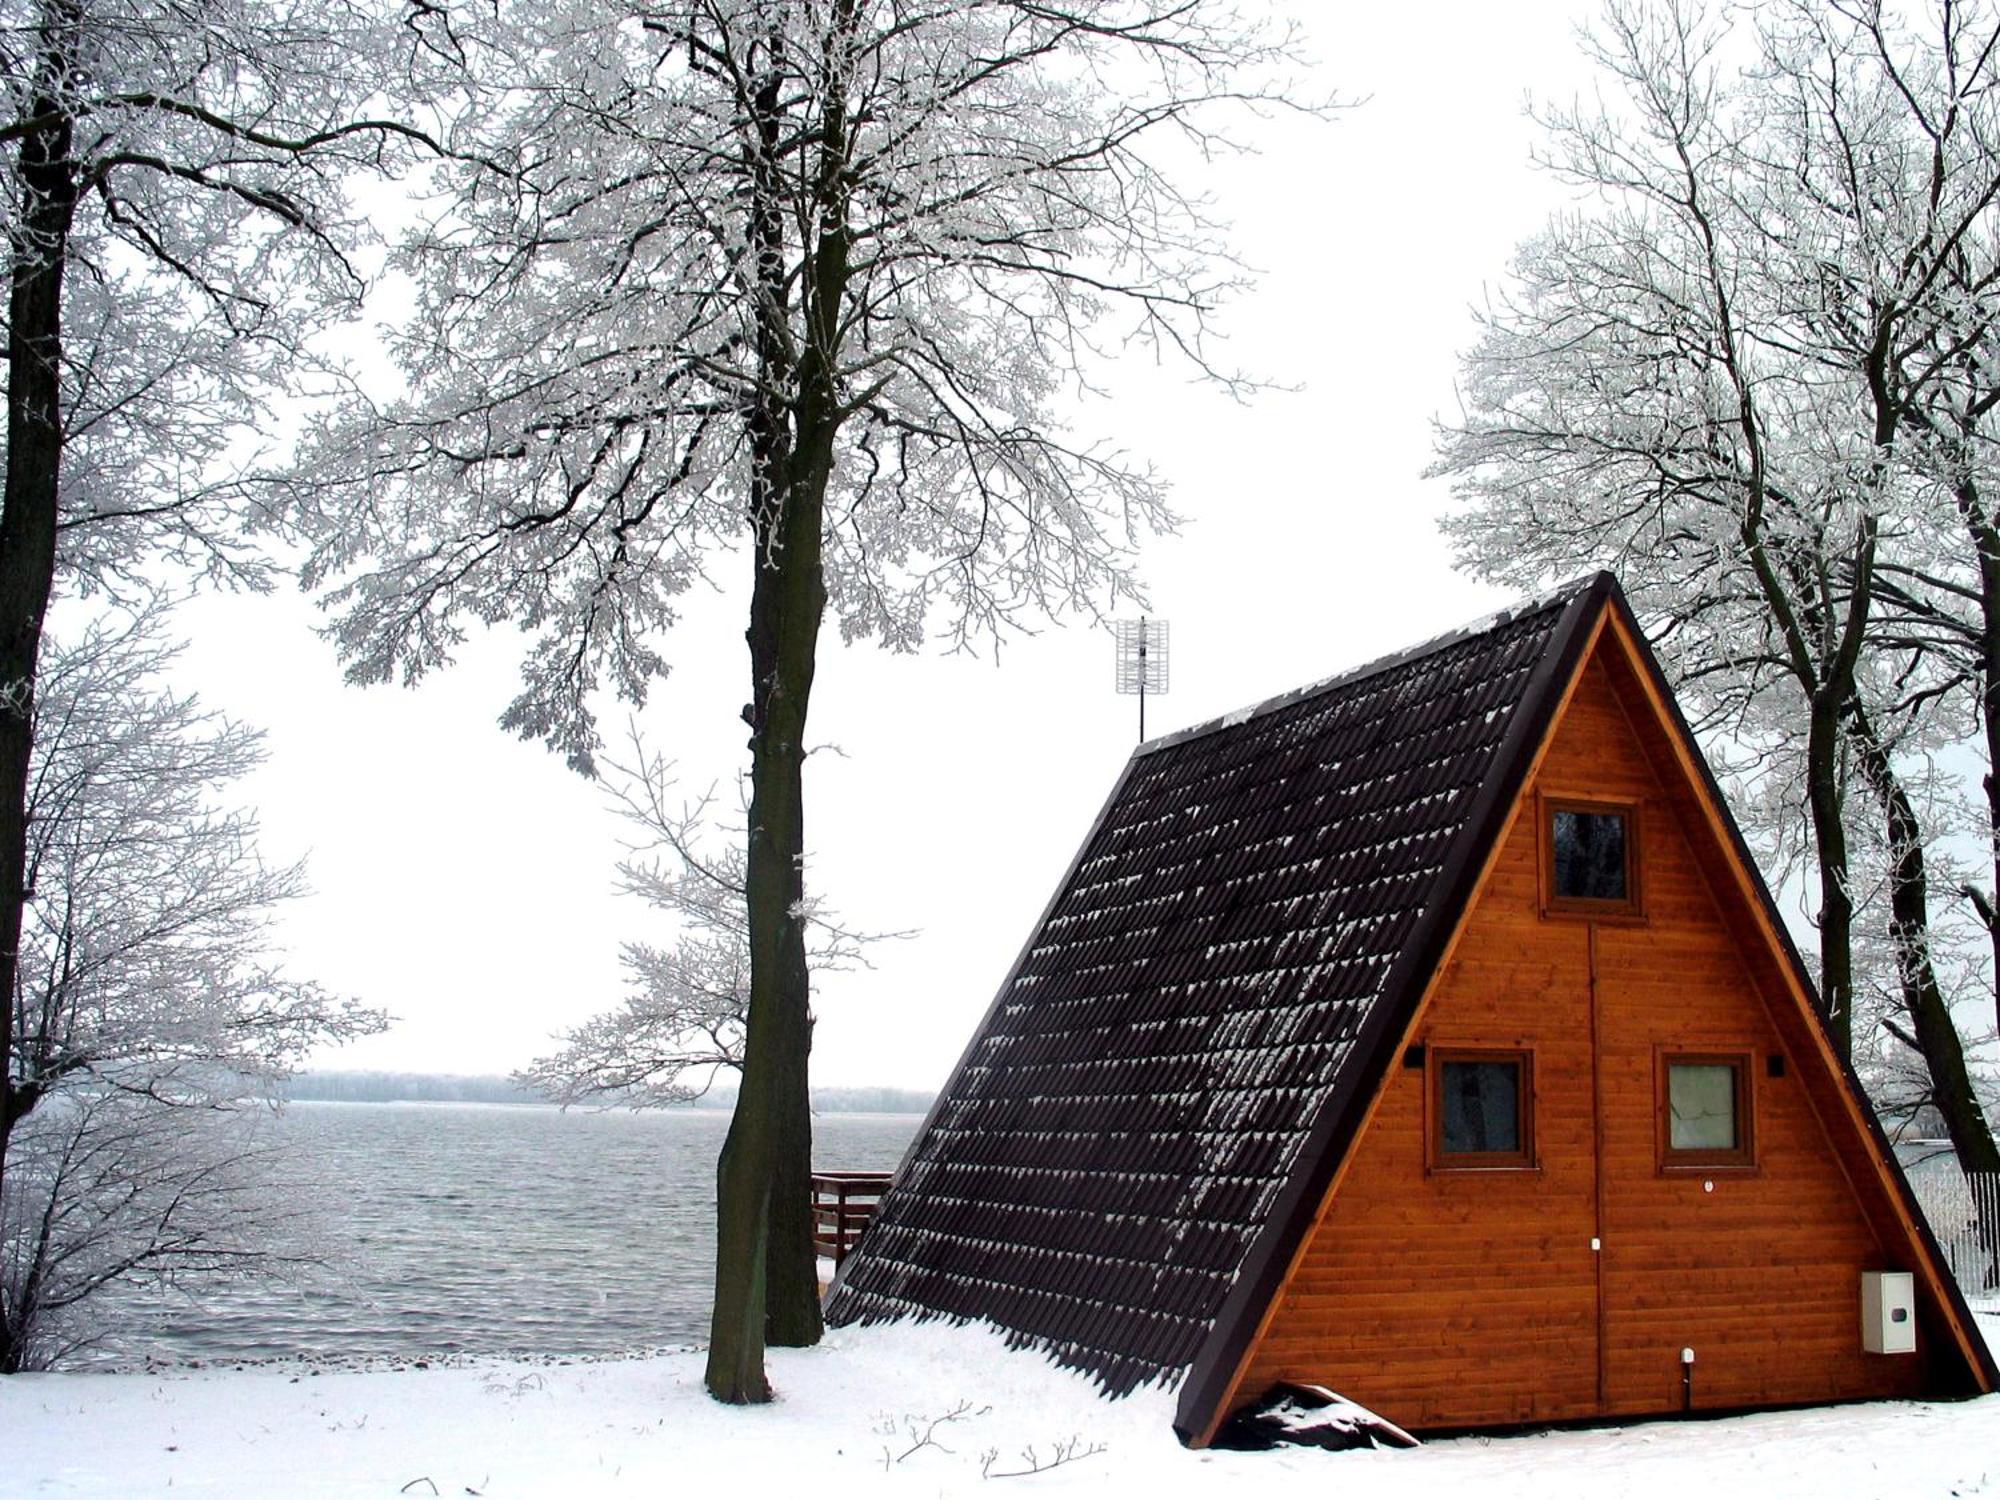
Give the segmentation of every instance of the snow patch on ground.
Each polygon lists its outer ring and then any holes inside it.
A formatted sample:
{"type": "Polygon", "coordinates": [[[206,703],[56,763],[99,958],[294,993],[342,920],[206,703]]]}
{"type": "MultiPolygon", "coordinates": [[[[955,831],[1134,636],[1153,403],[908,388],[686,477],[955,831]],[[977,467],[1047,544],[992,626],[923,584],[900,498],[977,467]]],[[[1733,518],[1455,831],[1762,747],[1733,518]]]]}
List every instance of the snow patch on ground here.
{"type": "Polygon", "coordinates": [[[1243,1492],[1272,1500],[1500,1497],[1810,1497],[2000,1495],[2000,1397],[1962,1403],[1884,1403],[1696,1422],[1435,1443],[1415,1451],[1198,1453],[1182,1450],[1170,1431],[1174,1395],[1156,1388],[1106,1403],[1090,1383],[980,1329],[932,1324],[834,1331],[817,1350],[773,1351],[769,1367],[780,1398],[767,1408],[724,1409],[703,1393],[698,1350],[609,1363],[493,1363],[467,1367],[312,1373],[294,1368],[17,1376],[0,1379],[0,1439],[11,1496],[444,1497],[578,1497],[698,1494],[961,1495],[1014,1489],[1186,1500],[1243,1492]]]}

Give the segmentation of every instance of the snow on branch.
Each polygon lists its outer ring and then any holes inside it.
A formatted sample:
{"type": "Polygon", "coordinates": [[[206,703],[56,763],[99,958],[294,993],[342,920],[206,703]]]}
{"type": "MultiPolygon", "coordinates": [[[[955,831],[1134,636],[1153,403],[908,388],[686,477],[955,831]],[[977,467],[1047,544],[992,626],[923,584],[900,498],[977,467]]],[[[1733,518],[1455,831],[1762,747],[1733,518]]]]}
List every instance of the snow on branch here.
{"type": "Polygon", "coordinates": [[[768,535],[772,494],[824,489],[820,526],[827,603],[844,636],[911,651],[936,638],[955,649],[1073,612],[1094,617],[1134,592],[1136,543],[1176,523],[1161,481],[1140,459],[1069,432],[1073,392],[1095,388],[1108,357],[1165,354],[1231,394],[1258,384],[1220,358],[1214,319],[1249,279],[1206,200],[1176,180],[1171,164],[1243,150],[1230,128],[1276,110],[1325,111],[1292,81],[1304,65],[1294,30],[1227,4],[1108,0],[1072,5],[993,0],[929,7],[667,0],[636,20],[614,10],[587,16],[552,0],[521,0],[455,16],[452,46],[470,62],[452,141],[470,160],[438,167],[439,212],[399,255],[417,290],[416,314],[392,342],[409,384],[402,400],[356,379],[314,434],[294,488],[351,677],[416,679],[452,658],[468,624],[515,618],[534,636],[507,724],[590,769],[601,746],[590,694],[605,685],[634,702],[668,666],[659,642],[715,556],[768,535]],[[755,455],[768,436],[786,457],[760,480],[755,455]]]}
{"type": "MultiPolygon", "coordinates": [[[[516,1073],[516,1081],[561,1104],[596,1104],[640,1108],[685,1102],[706,1093],[723,1070],[740,1070],[750,981],[744,841],[740,824],[718,820],[714,788],[689,801],[680,799],[672,765],[647,748],[634,726],[624,758],[604,761],[610,805],[624,818],[629,833],[617,867],[619,888],[673,919],[679,935],[668,945],[629,940],[620,950],[628,994],[619,1006],[559,1035],[560,1048],[516,1073]]],[[[815,973],[867,967],[869,947],[910,933],[865,931],[845,925],[813,899],[791,914],[806,927],[808,959],[815,973]]]]}

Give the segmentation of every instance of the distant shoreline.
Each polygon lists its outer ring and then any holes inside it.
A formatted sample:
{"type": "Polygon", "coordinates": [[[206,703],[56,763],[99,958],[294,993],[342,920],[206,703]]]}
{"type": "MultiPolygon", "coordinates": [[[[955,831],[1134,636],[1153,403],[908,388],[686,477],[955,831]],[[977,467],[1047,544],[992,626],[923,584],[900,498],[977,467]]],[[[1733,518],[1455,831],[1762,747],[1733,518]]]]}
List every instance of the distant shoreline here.
{"type": "MultiPolygon", "coordinates": [[[[549,1106],[554,1102],[502,1075],[466,1075],[366,1070],[313,1070],[288,1079],[277,1095],[282,1101],[348,1103],[444,1103],[549,1106]]],[[[821,1114],[924,1114],[930,1109],[935,1096],[929,1092],[884,1086],[836,1086],[812,1090],[812,1108],[821,1114]]],[[[670,1111],[726,1112],[734,1108],[735,1092],[715,1090],[688,1104],[658,1107],[670,1111]]],[[[584,1108],[624,1108],[614,1100],[584,1108]]]]}
{"type": "MultiPolygon", "coordinates": [[[[725,1125],[729,1114],[729,1105],[696,1107],[683,1106],[630,1109],[621,1105],[561,1105],[538,1097],[513,1102],[470,1099],[351,1098],[285,1097],[277,1101],[281,1108],[296,1105],[367,1108],[390,1106],[414,1108],[565,1111],[580,1115],[603,1114],[637,1114],[682,1115],[714,1119],[725,1125]]],[[[834,1116],[859,1119],[922,1119],[929,1107],[902,1109],[831,1106],[814,1104],[813,1117],[834,1116]]]]}

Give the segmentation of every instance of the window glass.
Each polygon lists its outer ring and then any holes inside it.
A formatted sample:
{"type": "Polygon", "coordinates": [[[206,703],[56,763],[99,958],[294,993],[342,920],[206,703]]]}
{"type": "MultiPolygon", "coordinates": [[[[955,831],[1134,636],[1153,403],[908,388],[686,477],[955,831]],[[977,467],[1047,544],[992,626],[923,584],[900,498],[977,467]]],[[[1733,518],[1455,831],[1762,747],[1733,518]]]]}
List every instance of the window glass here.
{"type": "Polygon", "coordinates": [[[1627,828],[1623,812],[1558,809],[1554,811],[1551,833],[1554,870],[1553,892],[1557,898],[1624,902],[1629,899],[1627,884],[1627,828]]]}
{"type": "Polygon", "coordinates": [[[1441,1066],[1441,1150],[1445,1155],[1476,1153],[1522,1153],[1525,1148],[1521,1136],[1521,1064],[1517,1061],[1445,1061],[1441,1066]]]}
{"type": "Polygon", "coordinates": [[[1739,1148],[1737,1066],[1724,1063],[1673,1063],[1668,1068],[1669,1149],[1673,1151],[1702,1151],[1733,1152],[1739,1148]]]}

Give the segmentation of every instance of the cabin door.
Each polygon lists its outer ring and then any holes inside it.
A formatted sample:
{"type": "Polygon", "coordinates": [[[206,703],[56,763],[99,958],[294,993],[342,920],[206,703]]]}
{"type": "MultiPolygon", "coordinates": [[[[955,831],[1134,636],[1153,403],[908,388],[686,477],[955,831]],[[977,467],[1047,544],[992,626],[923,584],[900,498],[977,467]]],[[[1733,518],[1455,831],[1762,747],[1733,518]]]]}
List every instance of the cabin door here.
{"type": "MultiPolygon", "coordinates": [[[[1592,1059],[1583,976],[1535,968],[1474,976],[1492,983],[1481,995],[1499,1018],[1468,1016],[1448,993],[1425,1047],[1430,1135],[1425,1207],[1420,1215],[1405,1185],[1394,1203],[1401,1224],[1424,1227],[1375,1273],[1384,1281],[1409,1272],[1427,1273],[1412,1289],[1418,1305],[1391,1320],[1387,1353],[1374,1356],[1382,1384],[1407,1383],[1379,1408],[1422,1425],[1443,1426],[1567,1420],[1593,1416],[1599,1409],[1601,1324],[1595,1249],[1597,1177],[1591,1086],[1592,1059]]],[[[1355,1181],[1342,1195],[1341,1208],[1356,1213],[1364,1184],[1355,1181]]]]}

